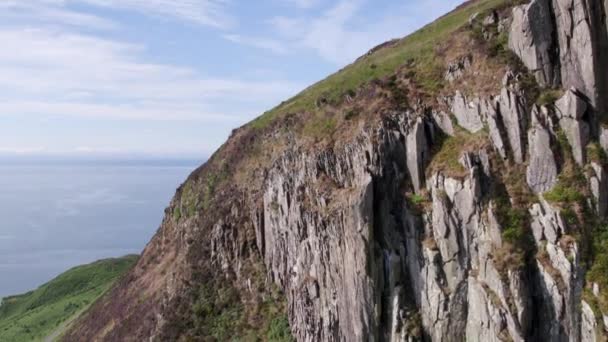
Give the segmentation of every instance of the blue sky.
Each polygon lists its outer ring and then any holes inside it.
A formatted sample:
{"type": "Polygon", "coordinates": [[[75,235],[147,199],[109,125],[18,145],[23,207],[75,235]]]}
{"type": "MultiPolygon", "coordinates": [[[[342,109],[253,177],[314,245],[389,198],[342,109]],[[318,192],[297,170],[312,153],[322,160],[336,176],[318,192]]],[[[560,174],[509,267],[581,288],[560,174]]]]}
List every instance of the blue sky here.
{"type": "Polygon", "coordinates": [[[339,1],[307,0],[0,0],[0,155],[101,156],[203,157],[213,152],[227,137],[232,129],[247,122],[313,83],[346,65],[375,45],[392,38],[404,36],[455,7],[462,0],[361,0],[339,1]]]}

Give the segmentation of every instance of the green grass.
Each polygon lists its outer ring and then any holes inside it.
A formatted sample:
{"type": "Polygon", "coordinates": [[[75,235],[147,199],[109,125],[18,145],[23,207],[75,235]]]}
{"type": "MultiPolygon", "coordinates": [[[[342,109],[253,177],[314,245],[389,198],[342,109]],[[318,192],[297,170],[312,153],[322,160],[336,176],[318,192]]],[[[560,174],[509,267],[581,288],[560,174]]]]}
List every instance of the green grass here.
{"type": "Polygon", "coordinates": [[[322,81],[308,88],[293,98],[265,113],[250,124],[253,129],[260,129],[266,127],[277,118],[286,113],[298,113],[314,111],[320,99],[333,104],[339,103],[345,95],[351,94],[370,81],[384,78],[391,75],[400,67],[405,64],[412,65],[423,90],[434,91],[441,87],[442,69],[436,64],[434,56],[436,47],[453,33],[468,23],[468,19],[472,14],[485,11],[509,3],[509,0],[480,0],[465,7],[450,13],[403,39],[397,41],[394,45],[380,49],[369,55],[362,58],[322,81]]]}
{"type": "Polygon", "coordinates": [[[64,324],[90,306],[94,301],[111,287],[113,283],[135,263],[137,256],[127,256],[122,258],[103,260],[87,265],[76,267],[66,272],[35,290],[24,294],[5,298],[0,306],[0,341],[9,341],[13,342],[26,341],[40,341],[54,332],[64,324]]]}

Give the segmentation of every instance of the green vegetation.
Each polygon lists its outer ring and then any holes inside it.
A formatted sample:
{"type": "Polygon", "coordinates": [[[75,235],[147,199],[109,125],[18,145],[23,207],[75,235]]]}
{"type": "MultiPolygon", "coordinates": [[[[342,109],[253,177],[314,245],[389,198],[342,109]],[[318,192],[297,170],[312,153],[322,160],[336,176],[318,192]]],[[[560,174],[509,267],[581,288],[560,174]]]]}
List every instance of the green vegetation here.
{"type": "Polygon", "coordinates": [[[409,200],[413,205],[418,206],[428,201],[428,200],[425,196],[418,194],[411,194],[413,195],[409,196],[409,200]]]}
{"type": "Polygon", "coordinates": [[[589,265],[589,269],[587,276],[588,285],[591,283],[597,283],[600,288],[600,296],[596,299],[592,293],[589,297],[588,303],[594,307],[594,311],[599,312],[598,307],[603,312],[608,312],[608,224],[604,223],[596,225],[594,232],[593,230],[592,257],[592,261],[589,265]]]}
{"type": "Polygon", "coordinates": [[[289,342],[294,340],[291,334],[289,323],[286,317],[279,317],[271,321],[267,335],[267,340],[275,342],[289,342]]]}
{"type": "Polygon", "coordinates": [[[181,194],[179,202],[176,205],[173,210],[173,220],[178,221],[184,217],[189,218],[193,216],[200,210],[207,210],[211,203],[218,184],[226,178],[226,174],[224,171],[224,165],[222,165],[219,172],[209,172],[206,177],[203,177],[204,181],[197,181],[193,179],[190,179],[184,183],[181,189],[181,194]]]}
{"type": "Polygon", "coordinates": [[[563,94],[563,90],[559,89],[545,89],[541,91],[536,103],[541,106],[549,106],[554,104],[563,94]]]}
{"type": "Polygon", "coordinates": [[[548,201],[552,203],[561,204],[569,204],[582,201],[585,199],[585,195],[572,185],[572,179],[565,176],[560,176],[558,182],[552,190],[544,194],[544,198],[548,201]]]}
{"type": "Polygon", "coordinates": [[[472,14],[483,11],[512,2],[507,0],[479,0],[450,13],[403,39],[393,42],[382,48],[377,49],[322,81],[308,88],[296,96],[264,114],[250,124],[253,129],[261,129],[267,126],[280,116],[289,113],[314,112],[318,103],[325,103],[336,104],[341,102],[345,95],[351,94],[370,81],[382,79],[391,75],[400,67],[407,63],[422,89],[429,92],[433,92],[441,88],[442,66],[436,64],[435,48],[448,39],[450,35],[465,25],[472,14]]]}
{"type": "Polygon", "coordinates": [[[587,156],[589,160],[590,161],[598,163],[600,165],[608,165],[608,157],[606,153],[599,143],[595,142],[591,142],[587,147],[587,156]]]}
{"type": "Polygon", "coordinates": [[[570,206],[576,203],[580,203],[584,208],[585,204],[587,181],[585,176],[581,169],[576,165],[573,159],[572,151],[565,135],[562,131],[558,131],[557,134],[562,156],[564,163],[563,169],[558,179],[558,182],[553,189],[543,195],[546,200],[552,203],[560,205],[567,210],[570,206]]]}
{"type": "Polygon", "coordinates": [[[122,258],[103,260],[87,265],[76,267],[66,272],[35,290],[25,294],[4,298],[0,310],[0,341],[39,341],[63,328],[74,318],[89,307],[95,300],[108,290],[116,280],[134,265],[138,256],[127,256],[122,258]]]}
{"type": "Polygon", "coordinates": [[[457,127],[456,131],[454,136],[447,136],[433,146],[433,157],[428,169],[427,173],[431,173],[441,171],[448,176],[459,178],[467,176],[467,171],[460,162],[460,160],[464,152],[472,150],[478,150],[486,145],[488,141],[487,132],[484,130],[473,134],[461,128],[457,127]]]}
{"type": "Polygon", "coordinates": [[[289,342],[293,341],[287,318],[284,312],[283,295],[275,288],[260,302],[252,308],[244,304],[244,300],[236,289],[230,285],[204,284],[199,289],[195,296],[191,311],[193,326],[194,340],[240,341],[257,341],[261,340],[276,342],[289,342]]]}

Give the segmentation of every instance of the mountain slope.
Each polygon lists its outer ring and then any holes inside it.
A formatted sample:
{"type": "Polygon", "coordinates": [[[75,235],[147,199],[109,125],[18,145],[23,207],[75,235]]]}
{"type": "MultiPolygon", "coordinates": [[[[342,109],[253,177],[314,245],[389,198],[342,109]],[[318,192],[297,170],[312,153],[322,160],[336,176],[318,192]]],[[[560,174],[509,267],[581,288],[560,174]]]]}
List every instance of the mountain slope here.
{"type": "Polygon", "coordinates": [[[30,341],[41,340],[51,334],[64,323],[80,313],[111,287],[113,283],[131,267],[137,261],[137,256],[127,256],[122,258],[104,260],[71,269],[33,291],[21,295],[4,298],[0,307],[0,341],[30,341]]]}
{"type": "Polygon", "coordinates": [[[592,341],[603,338],[608,288],[605,223],[608,206],[607,158],[608,130],[604,128],[608,66],[602,62],[608,45],[605,4],[597,0],[470,1],[409,37],[380,45],[349,66],[236,131],[212,158],[185,181],[167,209],[163,224],[128,277],[92,307],[64,338],[68,340],[269,340],[294,338],[299,341],[514,340],[592,341]]]}

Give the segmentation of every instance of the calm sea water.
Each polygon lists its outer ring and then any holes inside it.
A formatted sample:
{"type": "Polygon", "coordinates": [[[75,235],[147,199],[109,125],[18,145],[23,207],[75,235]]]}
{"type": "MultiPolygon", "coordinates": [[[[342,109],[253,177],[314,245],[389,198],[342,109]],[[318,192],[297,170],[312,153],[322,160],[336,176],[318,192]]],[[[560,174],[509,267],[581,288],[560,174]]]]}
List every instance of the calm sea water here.
{"type": "Polygon", "coordinates": [[[101,258],[122,256],[131,253],[139,253],[157,229],[162,219],[164,210],[179,185],[199,163],[195,162],[47,162],[42,163],[0,162],[0,297],[24,292],[33,289],[73,266],[94,261],[101,258]]]}

